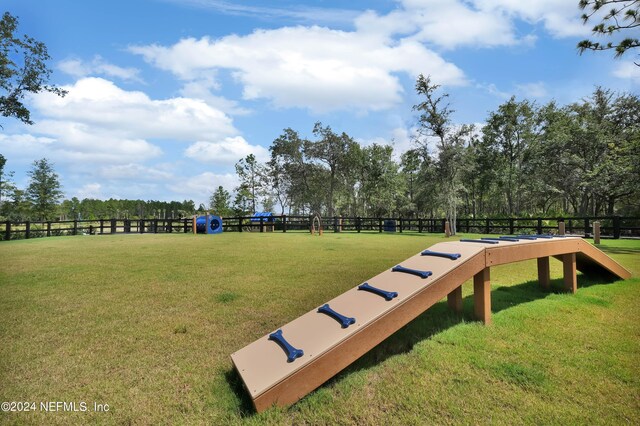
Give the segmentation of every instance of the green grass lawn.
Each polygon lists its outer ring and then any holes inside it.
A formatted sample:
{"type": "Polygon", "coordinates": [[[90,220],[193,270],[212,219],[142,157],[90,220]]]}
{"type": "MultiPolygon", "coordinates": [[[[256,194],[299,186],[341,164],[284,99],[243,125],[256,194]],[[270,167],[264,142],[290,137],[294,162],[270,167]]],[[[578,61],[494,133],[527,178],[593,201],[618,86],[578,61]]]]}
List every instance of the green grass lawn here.
{"type": "Polygon", "coordinates": [[[577,295],[562,294],[561,264],[552,259],[553,292],[545,292],[538,287],[535,260],[491,269],[493,324],[487,327],[473,321],[472,285],[464,285],[464,316],[449,313],[443,300],[306,398],[289,408],[274,408],[255,415],[228,355],[370,277],[444,238],[418,234],[332,234],[316,237],[300,233],[227,233],[215,236],[179,234],[58,237],[0,243],[0,401],[86,402],[88,412],[41,412],[0,413],[1,424],[178,424],[462,424],[593,424],[639,424],[640,413],[640,241],[605,240],[600,247],[633,272],[633,279],[609,283],[579,275],[577,295]],[[93,412],[93,403],[108,404],[109,412],[93,412]]]}

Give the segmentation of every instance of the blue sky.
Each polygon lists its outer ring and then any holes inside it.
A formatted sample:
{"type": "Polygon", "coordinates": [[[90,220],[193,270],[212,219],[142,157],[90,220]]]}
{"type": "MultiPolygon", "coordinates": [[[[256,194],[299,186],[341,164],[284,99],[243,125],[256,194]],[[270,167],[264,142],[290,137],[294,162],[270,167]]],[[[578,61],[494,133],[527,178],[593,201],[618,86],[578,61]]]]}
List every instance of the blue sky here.
{"type": "Polygon", "coordinates": [[[482,123],[493,109],[512,96],[544,103],[554,99],[563,105],[587,97],[598,84],[618,91],[639,92],[640,69],[634,66],[632,56],[616,61],[610,52],[577,54],[575,43],[589,35],[589,28],[581,23],[577,0],[476,0],[270,1],[166,0],[90,1],[4,0],[4,9],[20,18],[20,31],[46,43],[51,56],[52,82],[70,91],[64,99],[43,93],[27,99],[36,125],[26,127],[15,120],[0,119],[0,149],[19,186],[25,186],[32,161],[45,157],[53,161],[67,197],[156,199],[205,201],[219,184],[231,191],[237,184],[233,164],[249,153],[266,160],[270,143],[288,126],[309,137],[316,120],[349,134],[362,143],[393,143],[399,153],[410,148],[417,115],[410,108],[419,101],[412,88],[418,73],[429,75],[449,93],[457,123],[482,123]]]}

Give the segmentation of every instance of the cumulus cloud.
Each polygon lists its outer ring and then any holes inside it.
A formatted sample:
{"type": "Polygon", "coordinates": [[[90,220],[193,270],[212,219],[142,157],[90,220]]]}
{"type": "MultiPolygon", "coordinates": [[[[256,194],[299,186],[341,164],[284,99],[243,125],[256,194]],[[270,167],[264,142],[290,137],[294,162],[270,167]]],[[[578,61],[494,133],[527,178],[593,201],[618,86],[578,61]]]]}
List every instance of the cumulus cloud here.
{"type": "Polygon", "coordinates": [[[414,128],[408,129],[405,127],[395,127],[384,137],[381,136],[369,139],[357,139],[357,142],[364,146],[371,146],[372,144],[393,146],[393,156],[396,161],[400,161],[402,154],[407,151],[416,147],[414,137],[418,129],[414,128]]]}
{"type": "MultiPolygon", "coordinates": [[[[353,19],[354,30],[348,31],[316,26],[301,26],[257,30],[247,35],[232,35],[216,39],[208,37],[183,39],[172,45],[131,46],[129,50],[157,67],[171,72],[184,82],[185,93],[208,92],[220,86],[213,76],[220,70],[228,70],[242,87],[244,100],[266,99],[276,107],[306,108],[316,112],[351,110],[359,112],[387,110],[397,105],[402,101],[403,91],[399,76],[406,75],[413,79],[420,73],[432,75],[433,80],[443,85],[462,85],[467,83],[464,72],[427,46],[448,49],[464,46],[483,47],[530,45],[536,41],[535,34],[519,34],[517,22],[541,25],[556,38],[589,33],[579,18],[580,12],[574,3],[563,0],[543,0],[532,2],[513,0],[401,0],[398,7],[384,15],[369,10],[353,19]]],[[[212,97],[212,101],[219,105],[220,100],[212,97]]]]}
{"type": "Polygon", "coordinates": [[[358,31],[384,34],[388,36],[399,35],[448,49],[456,48],[462,46],[483,47],[506,46],[519,44],[528,45],[534,43],[536,38],[533,34],[520,35],[517,30],[516,21],[523,21],[533,25],[540,24],[554,37],[564,37],[589,34],[590,29],[583,25],[580,16],[580,12],[575,2],[564,0],[540,0],[525,2],[519,0],[401,0],[399,8],[385,15],[379,15],[371,11],[362,14],[355,21],[358,31]]]}
{"type": "Polygon", "coordinates": [[[512,19],[519,19],[532,24],[541,23],[550,34],[556,37],[564,37],[586,35],[590,34],[591,26],[584,26],[580,17],[582,13],[578,7],[577,2],[564,0],[539,0],[533,1],[511,0],[473,0],[474,5],[481,10],[491,13],[494,12],[506,14],[512,19]]]}
{"type": "Polygon", "coordinates": [[[258,30],[246,36],[233,35],[217,39],[207,37],[182,39],[172,46],[151,45],[130,47],[131,52],[142,55],[147,61],[162,69],[168,70],[184,81],[198,80],[205,70],[231,69],[235,79],[243,86],[243,99],[268,99],[277,107],[299,107],[321,112],[332,110],[348,110],[373,111],[391,108],[400,102],[403,89],[396,74],[406,74],[414,78],[420,73],[430,74],[434,80],[446,85],[465,84],[463,71],[417,41],[408,39],[396,41],[362,32],[349,32],[314,26],[306,27],[299,26],[267,30],[258,30]]]}
{"type": "Polygon", "coordinates": [[[47,152],[56,141],[54,138],[37,136],[30,134],[11,134],[9,135],[0,133],[0,146],[2,150],[2,154],[7,158],[28,163],[38,158],[42,158],[44,152],[47,152]]]}
{"type": "Polygon", "coordinates": [[[640,85],[640,68],[631,60],[622,61],[617,64],[613,72],[613,75],[618,78],[628,80],[634,84],[640,85]]]}
{"type": "Polygon", "coordinates": [[[373,12],[368,12],[360,16],[355,22],[359,31],[366,32],[381,32],[387,35],[400,34],[417,41],[430,43],[442,47],[451,49],[456,47],[468,45],[485,47],[489,46],[510,45],[518,43],[513,24],[505,12],[501,10],[487,10],[479,9],[466,2],[446,0],[406,0],[401,2],[403,7],[387,14],[380,16],[373,12]]]}
{"type": "Polygon", "coordinates": [[[168,181],[174,177],[172,173],[156,167],[149,167],[136,163],[129,163],[127,164],[107,166],[100,169],[98,175],[105,179],[114,180],[151,182],[168,181]]]}
{"type": "Polygon", "coordinates": [[[100,55],[96,55],[91,61],[86,61],[76,58],[69,58],[58,63],[58,68],[65,73],[77,78],[83,78],[89,76],[102,75],[116,78],[127,81],[143,82],[139,76],[140,70],[132,67],[121,67],[110,63],[104,60],[100,55]]]}
{"type": "Polygon", "coordinates": [[[241,136],[235,137],[228,137],[218,142],[198,141],[187,148],[185,152],[185,156],[201,162],[223,165],[232,165],[242,158],[253,153],[258,161],[263,162],[267,160],[269,156],[267,148],[257,145],[251,145],[241,136]]]}
{"type": "Polygon", "coordinates": [[[529,83],[517,84],[516,86],[518,93],[520,93],[526,98],[545,98],[549,95],[548,91],[544,82],[533,82],[529,83]]]}
{"type": "Polygon", "coordinates": [[[230,117],[223,112],[208,105],[204,101],[187,98],[174,98],[159,100],[152,100],[144,92],[123,90],[110,81],[96,77],[79,79],[75,84],[64,87],[69,93],[63,98],[47,92],[36,95],[33,102],[39,112],[49,118],[67,122],[82,123],[93,130],[102,129],[113,135],[141,138],[158,138],[190,141],[212,137],[223,137],[237,133],[230,117]]]}
{"type": "Polygon", "coordinates": [[[75,192],[75,196],[79,199],[83,199],[87,198],[92,199],[105,199],[104,195],[102,192],[102,184],[95,182],[93,183],[88,183],[79,188],[75,192]]]}
{"type": "Polygon", "coordinates": [[[239,184],[238,177],[234,174],[229,173],[223,174],[218,174],[210,172],[206,172],[194,176],[178,178],[166,186],[172,191],[186,199],[203,200],[207,200],[209,196],[218,186],[222,186],[231,193],[239,184]]]}

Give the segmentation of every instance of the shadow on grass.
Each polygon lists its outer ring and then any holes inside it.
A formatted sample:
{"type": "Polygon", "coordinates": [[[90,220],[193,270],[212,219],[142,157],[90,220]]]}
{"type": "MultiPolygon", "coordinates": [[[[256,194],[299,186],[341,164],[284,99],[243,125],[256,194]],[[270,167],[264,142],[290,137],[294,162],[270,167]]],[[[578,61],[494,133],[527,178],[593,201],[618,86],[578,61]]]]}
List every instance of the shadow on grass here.
{"type": "Polygon", "coordinates": [[[230,390],[236,397],[238,403],[236,409],[241,418],[245,418],[256,414],[252,401],[247,391],[244,386],[241,378],[237,371],[233,368],[224,372],[225,379],[229,386],[230,390]]]}
{"type": "MultiPolygon", "coordinates": [[[[320,387],[332,386],[332,384],[355,372],[373,367],[393,356],[410,352],[416,344],[437,334],[461,323],[476,321],[473,315],[473,294],[464,298],[463,303],[463,312],[459,314],[449,310],[446,300],[437,303],[372,349],[355,362],[327,381],[320,387]]],[[[499,287],[491,292],[491,308],[493,314],[497,313],[515,306],[543,299],[552,294],[566,293],[563,278],[551,280],[551,286],[549,290],[541,288],[537,280],[528,281],[519,285],[499,287]]],[[[237,396],[239,403],[238,410],[242,418],[256,414],[251,400],[243,386],[241,378],[235,370],[230,370],[224,374],[231,391],[237,396]]],[[[583,288],[610,283],[615,280],[578,275],[578,288],[583,288]]]]}
{"type": "Polygon", "coordinates": [[[595,246],[601,250],[606,253],[613,254],[640,254],[640,249],[634,249],[625,247],[607,246],[595,246]]]}

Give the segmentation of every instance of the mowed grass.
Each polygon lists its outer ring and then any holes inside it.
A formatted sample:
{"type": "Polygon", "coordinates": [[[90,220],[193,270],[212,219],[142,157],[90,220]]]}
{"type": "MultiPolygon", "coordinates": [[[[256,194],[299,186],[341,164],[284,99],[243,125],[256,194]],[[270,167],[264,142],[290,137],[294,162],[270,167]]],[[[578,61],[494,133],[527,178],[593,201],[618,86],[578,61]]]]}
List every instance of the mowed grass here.
{"type": "Polygon", "coordinates": [[[538,288],[535,260],[491,269],[493,324],[487,327],[473,321],[472,285],[464,285],[464,313],[461,317],[449,312],[443,300],[306,398],[289,408],[273,408],[256,415],[228,355],[370,277],[445,238],[425,235],[332,234],[316,237],[300,233],[227,233],[213,237],[180,234],[59,237],[0,243],[0,401],[35,401],[39,410],[27,413],[0,413],[1,424],[358,424],[587,424],[638,424],[640,413],[640,241],[605,240],[600,247],[634,273],[632,280],[611,282],[579,275],[578,295],[563,294],[560,262],[552,261],[554,291],[546,292],[538,288]],[[40,401],[86,402],[88,412],[42,412],[40,401]],[[93,412],[93,403],[108,404],[109,412],[93,412]]]}

